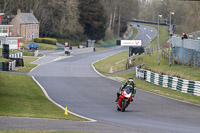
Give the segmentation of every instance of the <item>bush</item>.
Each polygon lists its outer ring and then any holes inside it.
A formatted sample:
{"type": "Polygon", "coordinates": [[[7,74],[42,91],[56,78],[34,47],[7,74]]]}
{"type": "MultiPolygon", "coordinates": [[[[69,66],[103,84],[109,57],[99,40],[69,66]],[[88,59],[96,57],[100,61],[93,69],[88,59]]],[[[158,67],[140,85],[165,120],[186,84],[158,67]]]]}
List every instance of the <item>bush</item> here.
{"type": "Polygon", "coordinates": [[[56,45],[57,39],[51,38],[36,38],[35,37],[34,42],[41,43],[51,44],[56,45]]]}
{"type": "Polygon", "coordinates": [[[43,39],[44,38],[34,38],[34,42],[41,43],[42,43],[43,39]]]}

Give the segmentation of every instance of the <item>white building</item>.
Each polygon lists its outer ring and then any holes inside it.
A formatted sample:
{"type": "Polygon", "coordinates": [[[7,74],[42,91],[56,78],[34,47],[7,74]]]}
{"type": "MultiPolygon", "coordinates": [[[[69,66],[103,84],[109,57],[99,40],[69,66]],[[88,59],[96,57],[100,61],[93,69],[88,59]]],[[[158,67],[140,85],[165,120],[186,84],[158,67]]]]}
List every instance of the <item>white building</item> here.
{"type": "Polygon", "coordinates": [[[18,49],[19,47],[19,39],[21,39],[21,37],[12,37],[11,35],[12,33],[10,32],[10,28],[14,26],[10,25],[2,25],[1,22],[1,16],[5,15],[3,14],[5,13],[0,13],[0,48],[4,47],[3,46],[3,44],[9,44],[9,49],[18,49]]]}

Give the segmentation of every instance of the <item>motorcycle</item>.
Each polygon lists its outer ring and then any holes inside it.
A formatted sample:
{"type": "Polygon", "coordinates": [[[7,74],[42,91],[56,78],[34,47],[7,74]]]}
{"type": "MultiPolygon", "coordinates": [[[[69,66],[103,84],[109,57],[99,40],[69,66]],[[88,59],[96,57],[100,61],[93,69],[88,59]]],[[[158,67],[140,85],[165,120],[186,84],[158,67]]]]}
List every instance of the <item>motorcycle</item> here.
{"type": "Polygon", "coordinates": [[[133,88],[129,86],[127,86],[123,91],[122,93],[119,97],[119,99],[117,103],[117,110],[120,111],[124,112],[127,107],[128,107],[130,103],[132,98],[132,94],[133,88]]]}

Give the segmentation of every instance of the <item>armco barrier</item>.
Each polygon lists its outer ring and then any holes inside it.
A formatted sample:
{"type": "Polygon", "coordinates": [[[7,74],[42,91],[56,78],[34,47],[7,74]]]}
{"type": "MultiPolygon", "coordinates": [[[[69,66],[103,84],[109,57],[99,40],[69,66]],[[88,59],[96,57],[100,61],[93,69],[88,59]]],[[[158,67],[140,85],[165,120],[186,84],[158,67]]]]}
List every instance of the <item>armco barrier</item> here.
{"type": "Polygon", "coordinates": [[[143,79],[148,82],[158,85],[163,87],[168,88],[185,93],[194,94],[192,95],[200,96],[200,81],[193,81],[179,78],[166,75],[164,75],[152,72],[151,71],[142,69],[136,68],[136,77],[142,79],[143,79]]]}

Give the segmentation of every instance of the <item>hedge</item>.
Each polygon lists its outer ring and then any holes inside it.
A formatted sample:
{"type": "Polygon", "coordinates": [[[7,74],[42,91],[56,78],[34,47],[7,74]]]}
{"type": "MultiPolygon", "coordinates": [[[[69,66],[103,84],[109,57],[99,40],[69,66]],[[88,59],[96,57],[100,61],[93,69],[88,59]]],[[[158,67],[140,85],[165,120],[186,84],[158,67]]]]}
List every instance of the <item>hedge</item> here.
{"type": "Polygon", "coordinates": [[[44,43],[56,45],[57,39],[51,38],[36,38],[35,37],[34,42],[39,43],[44,43]]]}

